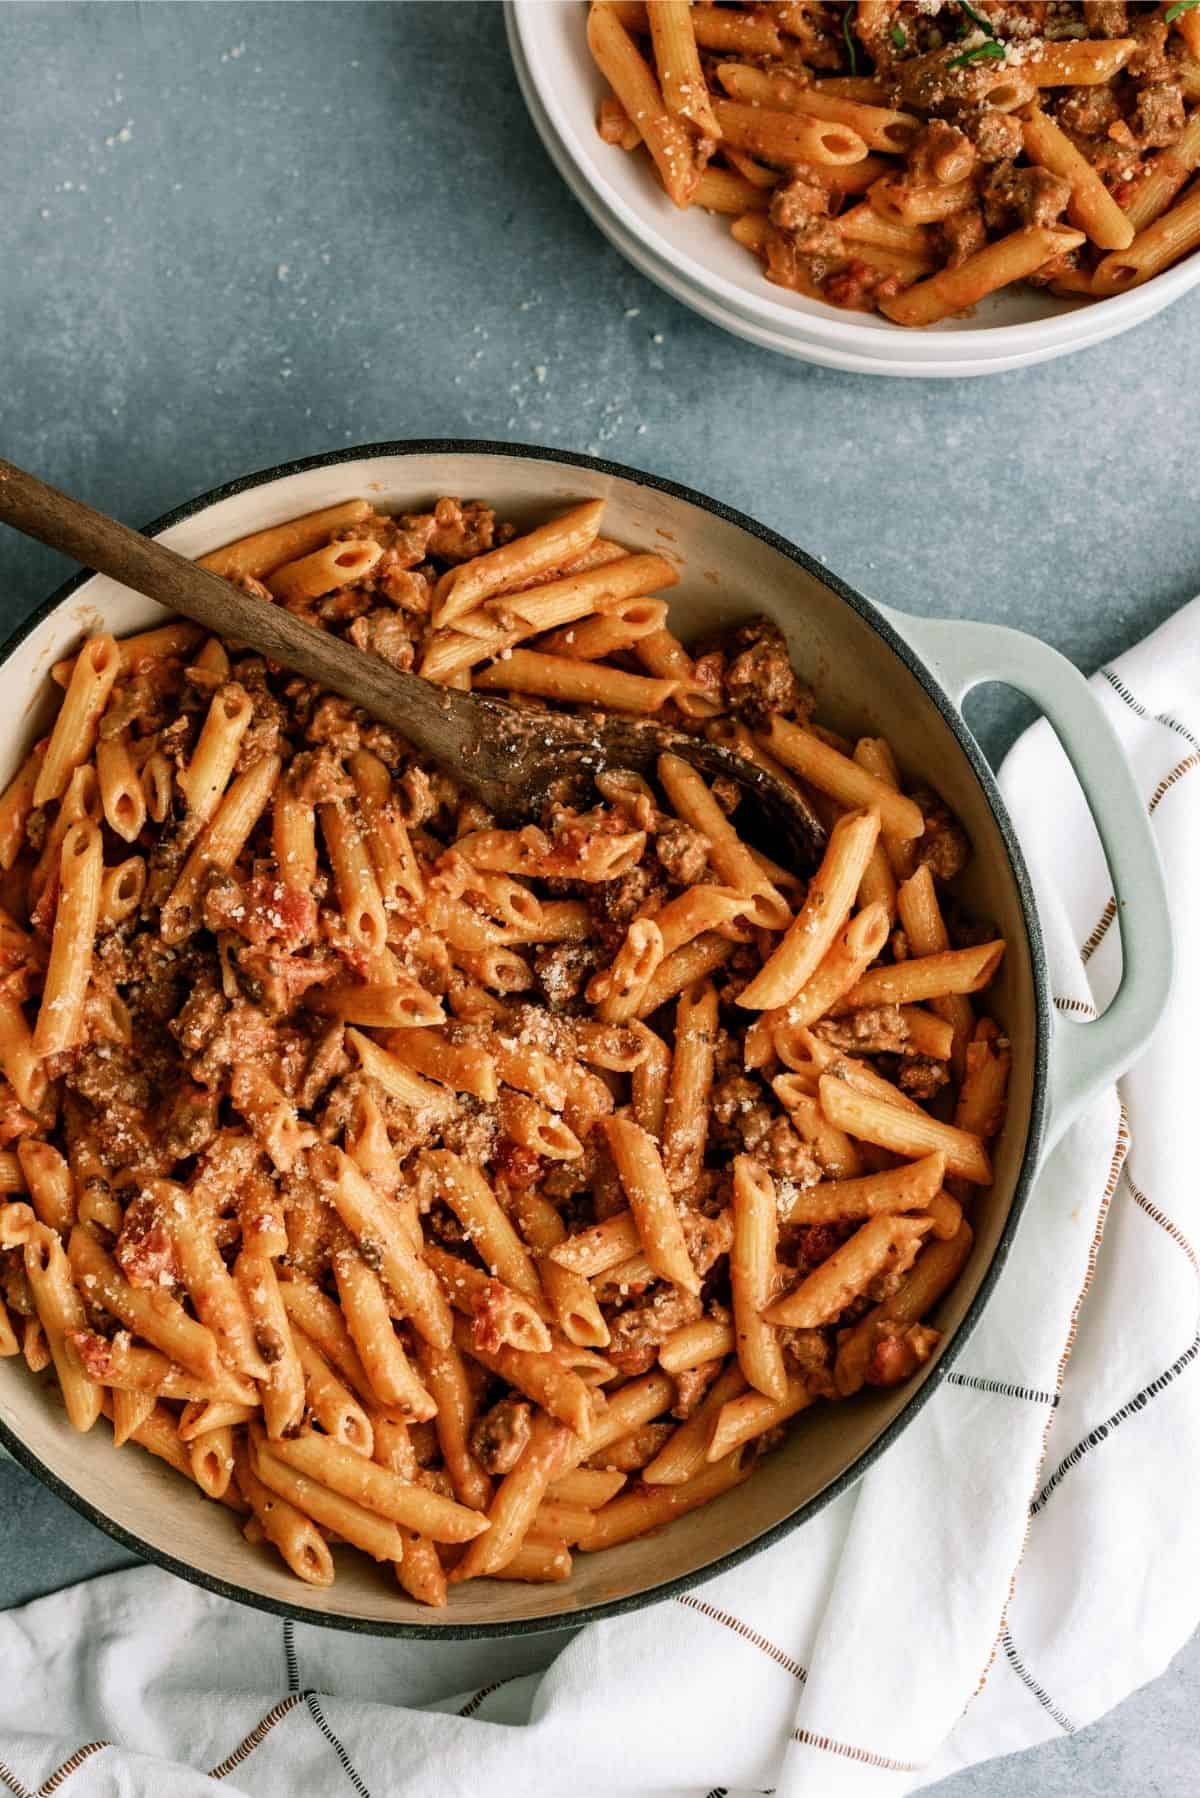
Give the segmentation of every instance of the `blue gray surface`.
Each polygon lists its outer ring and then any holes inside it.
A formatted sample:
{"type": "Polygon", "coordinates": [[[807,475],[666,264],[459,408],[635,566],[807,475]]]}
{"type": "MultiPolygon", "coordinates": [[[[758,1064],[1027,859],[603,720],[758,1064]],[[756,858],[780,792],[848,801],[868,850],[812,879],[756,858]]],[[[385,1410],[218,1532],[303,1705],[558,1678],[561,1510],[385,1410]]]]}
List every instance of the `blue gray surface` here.
{"type": "MultiPolygon", "coordinates": [[[[837,374],[772,358],[712,329],[649,286],[597,234],[545,159],[510,76],[499,6],[486,5],[0,5],[0,112],[7,129],[0,183],[0,445],[6,454],[134,523],[236,474],[333,446],[393,437],[482,436],[597,451],[719,495],[792,536],[869,594],[918,611],[999,619],[1038,633],[1090,670],[1148,631],[1200,588],[1193,431],[1185,399],[1200,387],[1200,293],[1130,335],[1042,368],[964,384],[895,382],[837,374]]],[[[944,1798],[1003,1798],[1044,1793],[1130,1798],[1200,1789],[1200,1654],[1195,1645],[1170,1674],[1091,1731],[946,1782],[944,1798]]],[[[129,1558],[8,1462],[0,1467],[0,1604],[12,1604],[129,1558]]],[[[7,633],[70,570],[55,556],[0,532],[0,633],[7,633]]],[[[972,714],[988,753],[999,755],[1028,715],[1013,695],[987,693],[972,714]]]]}

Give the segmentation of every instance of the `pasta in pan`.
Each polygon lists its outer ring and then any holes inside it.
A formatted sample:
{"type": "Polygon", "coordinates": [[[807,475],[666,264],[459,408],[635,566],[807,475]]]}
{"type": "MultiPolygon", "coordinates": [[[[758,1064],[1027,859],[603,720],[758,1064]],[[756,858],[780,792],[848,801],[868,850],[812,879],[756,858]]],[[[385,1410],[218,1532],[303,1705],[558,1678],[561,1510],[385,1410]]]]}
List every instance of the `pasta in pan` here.
{"type": "Polygon", "coordinates": [[[387,517],[359,500],[255,534],[204,559],[265,604],[282,604],[400,666],[514,695],[514,703],[646,710],[767,764],[806,793],[828,826],[823,862],[806,881],[743,836],[735,787],[664,754],[654,780],[610,767],[584,811],[554,802],[522,828],[506,829],[387,727],[254,656],[173,626],[120,643],[97,636],[58,669],[63,709],[0,799],[0,1352],[55,1373],[70,1423],[152,1452],[241,1519],[247,1539],[316,1586],[335,1578],[335,1541],[390,1566],[406,1594],[436,1606],[464,1579],[565,1580],[573,1562],[712,1501],[743,1479],[801,1409],[912,1376],[940,1340],[928,1316],[963,1267],[1005,1102],[1009,1045],[980,1007],[1005,947],[965,918],[951,890],[969,845],[936,794],[906,783],[886,742],[821,730],[777,628],[760,618],[692,650],[670,632],[663,591],[681,577],[672,562],[601,540],[602,504],[590,501],[519,536],[482,504],[443,499],[428,511],[387,517]]]}
{"type": "Polygon", "coordinates": [[[608,88],[596,121],[602,138],[630,153],[644,146],[671,201],[729,216],[734,237],[761,259],[767,281],[841,307],[880,312],[896,323],[916,328],[965,311],[992,292],[1028,280],[1063,297],[1100,299],[1133,289],[1200,246],[1200,19],[1192,0],[1160,5],[1118,0],[849,0],[707,5],[674,0],[594,0],[587,17],[587,44],[608,88]]]}

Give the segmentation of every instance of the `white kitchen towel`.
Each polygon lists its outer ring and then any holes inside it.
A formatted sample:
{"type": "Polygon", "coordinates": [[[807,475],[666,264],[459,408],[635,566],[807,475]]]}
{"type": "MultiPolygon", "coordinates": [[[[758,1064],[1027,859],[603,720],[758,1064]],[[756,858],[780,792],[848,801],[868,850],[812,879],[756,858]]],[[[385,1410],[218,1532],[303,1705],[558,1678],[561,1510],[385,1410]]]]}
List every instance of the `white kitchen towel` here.
{"type": "MultiPolygon", "coordinates": [[[[1200,1619],[1200,1382],[1200,1188],[1195,1177],[1193,1024],[1200,986],[1200,599],[1092,683],[1122,739],[1152,820],[1176,904],[1178,972],[1168,1018],[1139,1066],[1073,1126],[1042,1174],[1003,1277],[966,1351],[902,1439],[857,1487],[770,1551],[672,1601],[562,1637],[441,1646],[360,1638],[266,1618],[146,1568],[96,1580],[0,1617],[0,1789],[78,1798],[188,1798],[217,1791],[274,1798],[726,1798],[773,1790],[785,1798],[891,1798],[975,1762],[1078,1729],[1163,1669],[1200,1619]]],[[[1118,978],[1120,951],[1108,877],[1075,780],[1049,728],[1041,722],[1011,752],[1001,779],[1037,884],[1057,1007],[1078,1019],[1102,1009],[1118,978]]]]}

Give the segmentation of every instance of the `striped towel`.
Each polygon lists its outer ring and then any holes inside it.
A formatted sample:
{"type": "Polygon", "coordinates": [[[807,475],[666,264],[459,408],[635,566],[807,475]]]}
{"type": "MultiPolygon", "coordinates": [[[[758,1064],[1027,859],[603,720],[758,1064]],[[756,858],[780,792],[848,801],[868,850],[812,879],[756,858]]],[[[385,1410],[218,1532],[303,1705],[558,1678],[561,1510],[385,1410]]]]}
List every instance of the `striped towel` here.
{"type": "MultiPolygon", "coordinates": [[[[99,1579],[0,1617],[0,1789],[86,1798],[233,1793],[371,1798],[614,1798],[735,1798],[771,1790],[786,1798],[904,1794],[977,1761],[1077,1730],[1161,1671],[1198,1622],[1200,1558],[1194,1494],[1200,1487],[1199,1187],[1187,1121],[1196,1103],[1189,1021],[1200,974],[1200,599],[1093,682],[1133,762],[1178,900],[1179,977],[1167,1021],[1139,1066],[1072,1128],[1046,1168],[986,1317],[935,1397],[876,1469],[806,1527],[740,1568],[659,1606],[564,1636],[438,1646],[355,1638],[242,1610],[149,1568],[99,1579]]],[[[1078,1018],[1102,1008],[1116,984],[1120,951],[1107,875],[1070,770],[1046,724],[1036,725],[1010,754],[1002,780],[1037,883],[1058,1008],[1078,1018]]]]}

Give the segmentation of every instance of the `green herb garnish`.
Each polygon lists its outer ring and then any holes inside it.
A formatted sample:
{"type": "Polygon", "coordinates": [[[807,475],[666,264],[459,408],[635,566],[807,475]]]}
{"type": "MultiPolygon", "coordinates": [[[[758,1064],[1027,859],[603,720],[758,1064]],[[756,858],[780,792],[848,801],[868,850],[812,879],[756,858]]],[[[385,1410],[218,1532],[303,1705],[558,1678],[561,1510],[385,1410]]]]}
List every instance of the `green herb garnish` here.
{"type": "MultiPolygon", "coordinates": [[[[995,31],[988,19],[975,10],[968,0],[959,0],[960,9],[990,38],[995,38],[995,31]]],[[[1192,4],[1196,0],[1191,0],[1192,4]]]]}
{"type": "Polygon", "coordinates": [[[968,50],[949,61],[946,65],[948,69],[964,68],[977,61],[984,60],[1003,61],[1006,54],[1005,48],[993,39],[968,50]]]}
{"type": "Polygon", "coordinates": [[[890,35],[893,45],[898,49],[902,50],[907,47],[907,36],[903,26],[897,24],[892,27],[890,35]]]}
{"type": "Polygon", "coordinates": [[[851,34],[850,24],[851,20],[851,9],[848,4],[844,9],[843,20],[843,36],[847,51],[851,74],[856,75],[858,71],[857,50],[851,34]]]}
{"type": "Polygon", "coordinates": [[[1165,15],[1165,22],[1168,24],[1172,23],[1183,14],[1193,9],[1200,4],[1200,0],[1175,0],[1177,2],[1169,7],[1165,15]]]}

